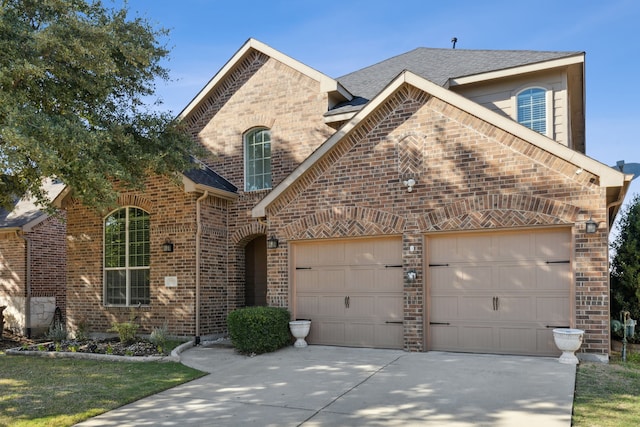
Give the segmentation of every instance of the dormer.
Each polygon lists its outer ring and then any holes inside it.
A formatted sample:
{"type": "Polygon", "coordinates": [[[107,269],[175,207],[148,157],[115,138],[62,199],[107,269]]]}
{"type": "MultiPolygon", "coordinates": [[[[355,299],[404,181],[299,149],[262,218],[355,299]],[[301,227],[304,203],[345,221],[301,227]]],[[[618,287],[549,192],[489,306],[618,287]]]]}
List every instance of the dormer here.
{"type": "Polygon", "coordinates": [[[449,89],[458,93],[481,105],[499,113],[564,145],[581,153],[585,152],[584,63],[584,53],[579,53],[567,57],[495,71],[450,79],[448,83],[449,89]]]}

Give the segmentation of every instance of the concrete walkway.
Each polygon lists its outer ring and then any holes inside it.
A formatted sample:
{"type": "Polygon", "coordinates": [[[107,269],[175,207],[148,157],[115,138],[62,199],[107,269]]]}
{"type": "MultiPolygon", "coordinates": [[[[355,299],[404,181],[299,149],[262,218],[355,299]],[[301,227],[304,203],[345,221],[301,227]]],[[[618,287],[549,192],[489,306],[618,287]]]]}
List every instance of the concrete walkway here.
{"type": "Polygon", "coordinates": [[[78,425],[85,426],[338,426],[570,426],[575,378],[575,366],[560,364],[553,358],[483,355],[435,352],[423,353],[409,353],[401,351],[315,346],[299,349],[291,347],[272,353],[251,357],[236,354],[233,349],[218,345],[191,348],[180,355],[184,364],[210,373],[210,375],[144,399],[94,418],[78,425]]]}

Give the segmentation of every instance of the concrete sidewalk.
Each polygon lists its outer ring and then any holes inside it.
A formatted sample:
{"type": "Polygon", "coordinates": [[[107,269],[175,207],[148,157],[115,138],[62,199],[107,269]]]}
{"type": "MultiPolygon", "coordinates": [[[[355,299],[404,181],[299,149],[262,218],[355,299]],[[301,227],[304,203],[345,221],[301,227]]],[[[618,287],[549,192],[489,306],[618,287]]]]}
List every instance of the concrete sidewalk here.
{"type": "Polygon", "coordinates": [[[435,352],[423,353],[407,353],[402,351],[313,346],[302,349],[290,347],[276,352],[253,357],[237,355],[232,348],[215,345],[190,349],[181,354],[183,364],[211,373],[208,376],[144,399],[94,418],[78,425],[83,426],[300,426],[546,426],[570,426],[575,378],[575,366],[560,364],[553,358],[483,355],[435,352]]]}

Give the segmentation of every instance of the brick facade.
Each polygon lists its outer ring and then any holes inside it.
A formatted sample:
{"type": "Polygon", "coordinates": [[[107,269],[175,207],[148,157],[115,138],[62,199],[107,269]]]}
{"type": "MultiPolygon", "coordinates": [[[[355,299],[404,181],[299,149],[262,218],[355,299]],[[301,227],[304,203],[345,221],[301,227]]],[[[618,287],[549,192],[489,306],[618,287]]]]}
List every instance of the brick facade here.
{"type": "MultiPolygon", "coordinates": [[[[407,85],[400,89],[338,144],[268,208],[270,232],[285,240],[356,237],[394,234],[403,236],[405,270],[414,269],[418,272],[418,281],[405,284],[405,350],[424,350],[424,272],[422,246],[430,233],[445,231],[461,231],[566,225],[573,227],[576,310],[574,326],[587,330],[584,351],[608,355],[608,297],[607,230],[588,236],[583,233],[584,221],[593,215],[594,220],[606,223],[605,193],[595,182],[598,178],[588,173],[575,174],[576,167],[522,140],[420,91],[407,85]],[[410,194],[402,183],[409,173],[417,183],[410,194]],[[403,167],[408,150],[421,161],[403,167]],[[411,245],[419,249],[411,253],[407,249],[411,245]]],[[[269,258],[269,295],[271,304],[288,306],[289,284],[286,244],[269,258]]]]}
{"type": "MultiPolygon", "coordinates": [[[[196,217],[197,200],[200,194],[188,193],[165,178],[155,177],[148,180],[144,194],[132,191],[122,191],[118,201],[119,207],[134,206],[150,213],[151,249],[150,279],[151,295],[151,304],[138,308],[104,306],[103,299],[103,226],[104,216],[71,200],[65,206],[69,213],[68,224],[68,272],[67,291],[69,308],[67,321],[71,331],[76,330],[81,322],[87,323],[91,332],[106,332],[114,321],[126,321],[133,312],[141,326],[140,332],[147,333],[166,324],[173,335],[188,336],[195,334],[196,233],[198,233],[196,217]],[[162,244],[168,239],[174,244],[174,253],[162,253],[162,244]],[[177,287],[165,287],[165,277],[177,277],[177,287]]],[[[200,298],[201,308],[200,327],[203,334],[221,334],[226,328],[226,306],[227,296],[226,279],[227,201],[213,197],[207,197],[200,205],[203,226],[200,233],[202,260],[200,267],[200,298]]]]}
{"type": "MultiPolygon", "coordinates": [[[[265,218],[254,218],[251,211],[271,190],[244,192],[243,135],[255,126],[271,129],[273,187],[277,186],[334,134],[338,124],[327,125],[323,117],[329,101],[316,80],[256,50],[249,50],[184,118],[193,136],[214,155],[206,164],[238,188],[237,200],[226,200],[210,195],[199,202],[200,193],[188,193],[163,178],[150,178],[144,193],[124,191],[118,205],[140,207],[151,214],[151,305],[137,309],[144,332],[166,323],[173,335],[194,335],[199,322],[201,335],[223,334],[228,312],[244,304],[246,244],[258,236],[277,236],[281,246],[267,251],[268,304],[291,308],[290,262],[287,241],[393,235],[402,237],[404,271],[417,270],[418,280],[404,285],[404,349],[411,351],[425,351],[425,243],[432,233],[564,226],[572,230],[575,312],[572,325],[587,331],[583,351],[606,357],[609,351],[608,244],[606,189],[599,186],[598,177],[586,170],[577,173],[576,166],[535,145],[409,84],[404,84],[345,135],[330,150],[268,205],[265,218]],[[585,235],[583,223],[590,217],[602,224],[597,234],[585,235]],[[196,320],[196,275],[200,275],[200,318],[196,320]],[[174,253],[161,253],[161,244],[168,238],[174,243],[174,253]],[[178,287],[165,287],[164,277],[177,276],[178,287]],[[417,182],[411,193],[402,182],[410,178],[417,182]],[[199,271],[196,267],[197,241],[200,247],[199,271]],[[203,227],[197,226],[198,203],[203,227]]],[[[130,308],[104,307],[102,261],[103,217],[68,199],[68,242],[67,309],[70,329],[87,320],[92,330],[104,332],[113,321],[128,319],[130,308]]]]}
{"type": "Polygon", "coordinates": [[[61,218],[51,216],[36,225],[29,231],[0,232],[0,304],[10,307],[5,311],[6,320],[5,325],[16,332],[27,335],[32,328],[35,334],[46,331],[53,317],[55,309],[59,308],[63,319],[66,312],[66,252],[65,248],[66,226],[63,213],[61,218]],[[26,309],[26,300],[30,300],[30,310],[26,309]]]}

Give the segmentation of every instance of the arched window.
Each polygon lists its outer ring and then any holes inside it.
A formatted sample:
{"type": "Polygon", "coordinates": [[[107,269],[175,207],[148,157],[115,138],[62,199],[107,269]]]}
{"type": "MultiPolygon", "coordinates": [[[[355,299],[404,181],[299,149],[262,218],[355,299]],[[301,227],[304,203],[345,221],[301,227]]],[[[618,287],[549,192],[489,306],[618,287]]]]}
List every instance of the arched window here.
{"type": "Polygon", "coordinates": [[[104,305],[111,305],[126,306],[142,304],[146,305],[150,303],[150,227],[149,214],[141,209],[133,207],[126,207],[113,212],[106,217],[104,223],[104,305]]]}
{"type": "Polygon", "coordinates": [[[252,191],[272,188],[271,178],[271,137],[270,130],[265,128],[255,128],[244,135],[245,157],[245,191],[252,191]]]}
{"type": "Polygon", "coordinates": [[[547,134],[547,117],[546,90],[542,88],[528,88],[517,94],[517,121],[525,126],[542,134],[547,134]]]}

